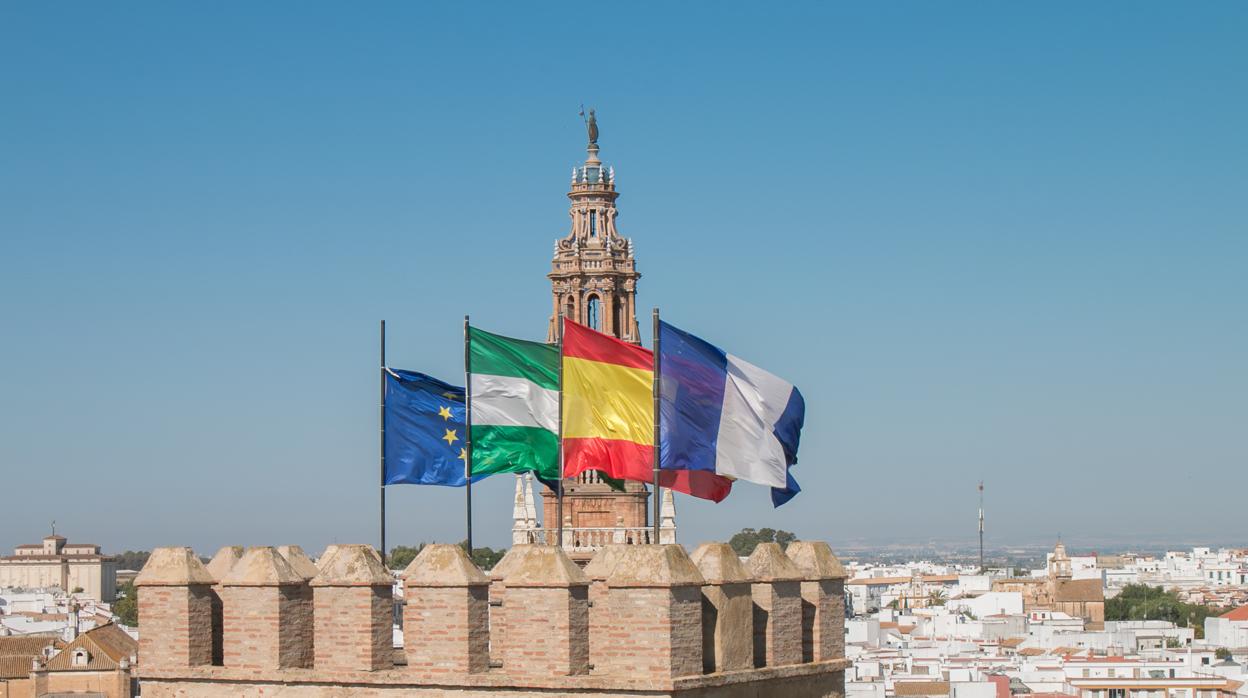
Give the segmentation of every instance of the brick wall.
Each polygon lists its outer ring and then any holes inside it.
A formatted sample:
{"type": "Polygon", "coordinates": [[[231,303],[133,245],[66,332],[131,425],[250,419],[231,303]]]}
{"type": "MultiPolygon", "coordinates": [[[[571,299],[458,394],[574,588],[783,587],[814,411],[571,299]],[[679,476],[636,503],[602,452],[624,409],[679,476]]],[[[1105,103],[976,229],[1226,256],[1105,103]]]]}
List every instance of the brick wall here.
{"type": "MultiPolygon", "coordinates": [[[[311,582],[250,583],[257,575],[286,581],[286,571],[268,549],[251,549],[233,580],[221,588],[224,621],[216,632],[212,623],[211,583],[202,583],[194,563],[179,559],[186,582],[179,587],[176,575],[153,573],[139,588],[144,631],[140,645],[145,695],[207,696],[269,693],[278,687],[294,696],[399,695],[405,690],[432,696],[523,695],[582,692],[597,695],[771,695],[783,685],[795,696],[842,696],[843,668],[842,580],[789,578],[793,562],[777,547],[752,557],[740,579],[705,578],[681,547],[670,546],[618,546],[615,561],[592,560],[595,621],[590,623],[590,578],[556,547],[516,545],[493,584],[456,546],[428,546],[405,572],[405,663],[395,664],[390,641],[390,574],[382,570],[364,581],[334,577],[326,568],[311,582]],[[225,666],[211,667],[213,635],[221,635],[225,666]],[[496,594],[501,606],[490,609],[489,595],[496,594]],[[733,653],[747,659],[732,665],[733,653]]],[[[336,560],[340,568],[357,570],[365,556],[356,549],[352,565],[336,560]]]]}
{"type": "Polygon", "coordinates": [[[314,666],[329,671],[381,670],[394,667],[392,619],[394,605],[392,589],[367,586],[346,587],[317,587],[313,589],[314,666]]]}
{"type": "Polygon", "coordinates": [[[190,586],[155,586],[139,588],[139,615],[143,630],[139,639],[140,651],[145,666],[162,667],[183,667],[212,664],[213,629],[211,591],[207,584],[190,586]]]}
{"type": "Polygon", "coordinates": [[[507,675],[517,677],[582,674],[588,673],[589,657],[588,630],[588,585],[565,587],[512,586],[506,585],[503,595],[507,626],[502,648],[502,662],[507,675]]]}
{"type": "Polygon", "coordinates": [[[784,665],[802,663],[802,601],[800,591],[800,582],[786,581],[787,582],[754,583],[751,590],[754,604],[753,623],[755,650],[754,648],[755,667],[784,665]]]}
{"type": "Polygon", "coordinates": [[[478,673],[488,670],[490,636],[487,586],[408,587],[404,612],[404,628],[405,650],[409,670],[418,671],[430,677],[459,673],[478,673]]]}
{"type": "Polygon", "coordinates": [[[312,590],[305,583],[279,586],[227,586],[222,590],[223,612],[223,658],[225,667],[253,669],[272,669],[313,666],[312,590]]]}

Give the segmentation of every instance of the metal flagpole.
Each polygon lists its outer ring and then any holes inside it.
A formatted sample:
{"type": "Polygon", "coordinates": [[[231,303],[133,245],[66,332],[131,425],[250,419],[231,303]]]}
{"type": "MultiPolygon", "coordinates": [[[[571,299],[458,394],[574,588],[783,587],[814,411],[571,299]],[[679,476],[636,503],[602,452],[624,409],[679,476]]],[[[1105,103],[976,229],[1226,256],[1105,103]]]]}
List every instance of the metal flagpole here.
{"type": "Polygon", "coordinates": [[[659,482],[660,466],[660,384],[661,375],[660,354],[660,315],[659,310],[656,306],[653,310],[653,419],[654,423],[653,440],[653,498],[653,543],[658,545],[660,530],[660,513],[661,491],[659,482]]]}
{"type": "Polygon", "coordinates": [[[386,498],[385,437],[386,417],[385,413],[386,401],[386,342],[385,323],[383,319],[380,323],[380,417],[379,421],[380,501],[380,552],[383,566],[387,557],[386,544],[386,498]]]}
{"type": "Polygon", "coordinates": [[[466,536],[467,552],[470,558],[473,552],[472,531],[471,465],[472,461],[471,414],[471,361],[469,331],[469,316],[465,314],[464,323],[465,396],[465,466],[466,524],[466,536]]]}
{"type": "Polygon", "coordinates": [[[559,360],[558,365],[558,414],[557,457],[559,469],[557,495],[557,543],[559,547],[563,548],[563,530],[564,526],[563,517],[564,473],[562,439],[563,397],[562,346],[564,331],[564,318],[561,313],[559,318],[558,341],[559,360]]]}

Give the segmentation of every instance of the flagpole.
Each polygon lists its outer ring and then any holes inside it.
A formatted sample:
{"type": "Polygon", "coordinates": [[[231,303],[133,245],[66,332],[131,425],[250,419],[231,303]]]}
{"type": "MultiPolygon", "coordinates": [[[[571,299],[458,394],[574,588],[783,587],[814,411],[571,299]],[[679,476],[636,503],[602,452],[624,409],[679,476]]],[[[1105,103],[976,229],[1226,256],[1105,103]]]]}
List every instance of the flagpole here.
{"type": "Polygon", "coordinates": [[[380,411],[379,428],[380,494],[380,553],[383,564],[385,564],[387,554],[386,547],[386,484],[385,479],[386,469],[385,465],[386,389],[386,341],[385,322],[383,319],[380,323],[380,411]]]}
{"type": "Polygon", "coordinates": [[[564,529],[563,514],[564,484],[564,476],[562,438],[563,398],[562,347],[564,328],[564,319],[561,312],[558,321],[558,342],[557,346],[559,351],[558,375],[558,426],[557,447],[559,471],[558,475],[557,504],[557,544],[562,550],[564,529]]]}
{"type": "Polygon", "coordinates": [[[660,469],[660,388],[661,374],[660,351],[660,313],[657,307],[653,309],[653,384],[652,388],[653,398],[653,479],[653,544],[659,544],[661,493],[659,481],[660,469]]]}
{"type": "Polygon", "coordinates": [[[471,360],[469,334],[469,316],[465,314],[464,321],[465,400],[465,483],[466,506],[466,536],[467,552],[470,558],[473,552],[472,531],[471,465],[472,461],[471,414],[471,360]]]}

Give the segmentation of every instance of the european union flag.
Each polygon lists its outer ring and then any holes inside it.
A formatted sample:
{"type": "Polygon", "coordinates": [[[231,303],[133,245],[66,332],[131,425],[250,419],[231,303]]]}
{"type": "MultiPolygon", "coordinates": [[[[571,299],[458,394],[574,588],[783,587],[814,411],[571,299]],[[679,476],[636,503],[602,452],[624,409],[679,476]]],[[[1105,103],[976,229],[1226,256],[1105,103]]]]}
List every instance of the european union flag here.
{"type": "Polygon", "coordinates": [[[408,484],[462,486],[466,484],[465,474],[466,452],[465,397],[464,388],[450,385],[424,374],[387,368],[385,394],[385,484],[408,484]]]}

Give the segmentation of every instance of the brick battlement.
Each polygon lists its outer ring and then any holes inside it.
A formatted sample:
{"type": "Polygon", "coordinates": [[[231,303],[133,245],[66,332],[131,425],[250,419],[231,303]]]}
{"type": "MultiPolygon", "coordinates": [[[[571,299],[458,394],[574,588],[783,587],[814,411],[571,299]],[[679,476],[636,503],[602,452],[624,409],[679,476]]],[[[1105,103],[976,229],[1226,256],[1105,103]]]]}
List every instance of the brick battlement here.
{"type": "Polygon", "coordinates": [[[392,578],[370,546],[339,545],[314,565],[297,549],[224,549],[207,568],[186,548],[158,548],[136,581],[139,590],[141,675],[145,696],[212,696],[268,694],[278,690],[300,696],[385,695],[532,696],[535,692],[608,696],[843,696],[844,658],[843,571],[827,544],[799,541],[786,552],[774,544],[762,545],[744,565],[726,544],[704,544],[691,557],[678,545],[608,546],[583,571],[557,546],[515,545],[489,576],[476,567],[458,545],[428,545],[403,573],[405,648],[392,648],[392,578]]]}

